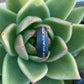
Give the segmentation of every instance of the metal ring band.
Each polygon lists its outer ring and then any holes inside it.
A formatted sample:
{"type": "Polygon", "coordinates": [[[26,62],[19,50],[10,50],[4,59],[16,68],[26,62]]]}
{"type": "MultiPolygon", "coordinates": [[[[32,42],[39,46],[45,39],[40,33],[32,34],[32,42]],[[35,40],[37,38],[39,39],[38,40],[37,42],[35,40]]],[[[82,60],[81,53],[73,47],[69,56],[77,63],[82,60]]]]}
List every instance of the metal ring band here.
{"type": "Polygon", "coordinates": [[[37,41],[36,39],[37,47],[37,53],[39,57],[46,57],[48,54],[48,40],[47,31],[45,27],[39,27],[38,29],[37,27],[36,37],[37,41]]]}

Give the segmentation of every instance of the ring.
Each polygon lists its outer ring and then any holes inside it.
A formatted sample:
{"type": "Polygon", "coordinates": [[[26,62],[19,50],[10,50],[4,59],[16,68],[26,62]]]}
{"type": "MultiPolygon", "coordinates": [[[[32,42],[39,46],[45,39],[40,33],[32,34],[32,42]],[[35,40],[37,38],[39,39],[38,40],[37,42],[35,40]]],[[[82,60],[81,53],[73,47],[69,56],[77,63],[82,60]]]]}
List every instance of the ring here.
{"type": "Polygon", "coordinates": [[[37,50],[37,55],[40,57],[46,57],[48,54],[48,38],[47,31],[45,27],[38,27],[36,32],[36,36],[37,50]]]}

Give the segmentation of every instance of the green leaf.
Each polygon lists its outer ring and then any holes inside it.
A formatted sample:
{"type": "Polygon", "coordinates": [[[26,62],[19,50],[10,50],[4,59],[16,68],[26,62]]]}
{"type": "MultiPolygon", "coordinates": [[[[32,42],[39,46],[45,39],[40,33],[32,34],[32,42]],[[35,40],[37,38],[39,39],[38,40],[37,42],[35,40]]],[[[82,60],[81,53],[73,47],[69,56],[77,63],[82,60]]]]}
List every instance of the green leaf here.
{"type": "Polygon", "coordinates": [[[0,84],[2,84],[2,76],[0,76],[0,84]]]}
{"type": "Polygon", "coordinates": [[[49,77],[45,77],[43,78],[39,81],[36,83],[34,84],[64,84],[64,81],[60,80],[56,80],[48,78],[49,77]]]}
{"type": "Polygon", "coordinates": [[[50,51],[49,51],[47,56],[42,58],[37,56],[31,56],[30,54],[30,59],[35,62],[41,63],[42,62],[47,61],[47,59],[48,59],[50,55],[50,51]]]}
{"type": "Polygon", "coordinates": [[[37,82],[39,80],[44,77],[47,73],[48,69],[46,64],[44,63],[37,63],[29,60],[27,61],[23,60],[19,58],[18,59],[18,63],[22,71],[31,81],[33,83],[37,82]]]}
{"type": "Polygon", "coordinates": [[[79,54],[78,55],[77,57],[76,55],[76,59],[75,57],[78,67],[79,70],[84,70],[84,49],[82,50],[81,50],[79,54]]]}
{"type": "Polygon", "coordinates": [[[10,24],[10,25],[6,27],[6,28],[2,33],[2,38],[3,42],[2,42],[6,50],[11,56],[15,56],[16,54],[14,44],[15,44],[16,34],[17,25],[15,24],[10,24]]]}
{"type": "Polygon", "coordinates": [[[30,16],[26,17],[26,18],[22,20],[17,29],[17,33],[19,33],[23,31],[28,28],[31,24],[40,23],[41,23],[42,20],[38,17],[33,16],[30,16]]]}
{"type": "Polygon", "coordinates": [[[66,20],[76,24],[80,23],[82,21],[84,14],[84,7],[77,7],[79,8],[74,8],[66,20]]]}
{"type": "Polygon", "coordinates": [[[43,0],[46,2],[48,0],[43,0]]]}
{"type": "Polygon", "coordinates": [[[64,41],[68,42],[70,40],[72,32],[72,24],[66,21],[56,18],[50,17],[52,18],[48,18],[44,20],[44,23],[50,25],[55,35],[57,35],[63,38],[64,40],[64,41]]]}
{"type": "Polygon", "coordinates": [[[1,39],[1,34],[2,32],[9,24],[17,22],[16,21],[16,14],[7,9],[3,7],[0,7],[0,41],[1,39]]]}
{"type": "Polygon", "coordinates": [[[23,37],[24,43],[27,43],[28,40],[34,36],[35,32],[35,30],[31,29],[27,29],[29,30],[26,30],[22,33],[23,37]]]}
{"type": "Polygon", "coordinates": [[[0,46],[0,75],[2,75],[2,68],[3,62],[6,52],[3,46],[2,45],[1,43],[0,46]]]}
{"type": "Polygon", "coordinates": [[[22,35],[18,35],[15,42],[15,47],[16,51],[19,55],[20,57],[26,60],[28,60],[28,55],[24,44],[22,35]]]}
{"type": "Polygon", "coordinates": [[[29,55],[37,55],[37,50],[36,49],[31,43],[27,42],[26,45],[26,49],[29,55]]]}
{"type": "Polygon", "coordinates": [[[43,19],[44,19],[50,16],[49,10],[48,9],[44,1],[42,0],[29,0],[27,4],[20,10],[17,16],[17,21],[18,23],[22,21],[20,20],[23,20],[25,17],[30,16],[37,16],[43,19]]]}
{"type": "Polygon", "coordinates": [[[59,79],[57,80],[61,79],[65,79],[63,80],[68,79],[80,79],[79,73],[77,68],[76,63],[73,57],[70,53],[68,53],[60,59],[54,62],[46,64],[48,65],[48,70],[47,77],[54,79],[59,79]]]}
{"type": "Polygon", "coordinates": [[[67,80],[63,82],[66,82],[63,84],[73,84],[73,81],[71,80],[67,80]]]}
{"type": "Polygon", "coordinates": [[[5,57],[3,65],[3,71],[2,80],[3,84],[29,84],[30,81],[26,78],[26,77],[21,71],[17,63],[17,57],[13,57],[7,54],[5,57]]]}
{"type": "Polygon", "coordinates": [[[7,8],[16,13],[18,13],[18,12],[25,4],[28,0],[6,0],[6,4],[7,8]]]}
{"type": "Polygon", "coordinates": [[[61,0],[48,0],[46,3],[50,11],[51,17],[55,17],[59,18],[64,19],[69,15],[76,2],[76,0],[72,0],[68,1],[69,0],[65,0],[59,1],[61,0]]]}
{"type": "Polygon", "coordinates": [[[79,24],[75,24],[74,23],[73,28],[72,36],[69,42],[67,43],[69,51],[72,53],[78,52],[79,51],[84,48],[84,25],[79,24]]]}
{"type": "Polygon", "coordinates": [[[52,41],[51,45],[52,45],[50,48],[51,53],[49,59],[48,58],[47,62],[52,62],[57,60],[64,56],[68,50],[68,49],[64,41],[61,37],[55,37],[52,41]]]}

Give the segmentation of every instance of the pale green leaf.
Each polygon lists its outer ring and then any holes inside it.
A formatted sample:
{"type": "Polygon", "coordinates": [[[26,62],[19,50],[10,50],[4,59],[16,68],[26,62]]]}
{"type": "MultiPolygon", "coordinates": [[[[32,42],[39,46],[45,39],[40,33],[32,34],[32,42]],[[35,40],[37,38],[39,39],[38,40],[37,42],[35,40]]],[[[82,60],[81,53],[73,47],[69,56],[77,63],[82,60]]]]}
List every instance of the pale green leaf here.
{"type": "Polygon", "coordinates": [[[3,7],[0,7],[0,41],[1,39],[1,34],[2,32],[9,24],[17,22],[16,21],[16,14],[9,10],[3,7]]]}
{"type": "Polygon", "coordinates": [[[57,80],[51,79],[47,77],[45,77],[36,83],[34,84],[64,84],[64,81],[62,80],[57,80]]]}
{"type": "Polygon", "coordinates": [[[17,61],[17,57],[13,57],[7,54],[5,57],[3,65],[3,71],[2,80],[3,84],[29,84],[30,81],[28,80],[24,74],[23,74],[18,66],[17,61]]]}
{"type": "Polygon", "coordinates": [[[2,75],[2,70],[3,62],[6,52],[2,44],[0,44],[0,75],[2,75]]]}
{"type": "Polygon", "coordinates": [[[76,24],[80,23],[82,21],[84,14],[84,7],[77,7],[79,8],[74,8],[66,20],[76,24]]]}
{"type": "Polygon", "coordinates": [[[46,3],[50,11],[50,13],[51,17],[55,17],[59,18],[64,19],[69,15],[76,2],[76,0],[69,0],[71,1],[65,0],[60,0],[62,1],[58,0],[48,0],[46,3]]]}
{"type": "Polygon", "coordinates": [[[57,36],[59,37],[55,37],[52,41],[50,48],[50,52],[51,51],[49,59],[48,58],[47,62],[52,62],[57,60],[64,56],[68,50],[68,49],[64,41],[61,37],[57,36]]]}
{"type": "Polygon", "coordinates": [[[18,12],[26,3],[27,2],[29,1],[27,0],[6,0],[6,4],[7,8],[16,13],[18,13],[18,12]]]}
{"type": "Polygon", "coordinates": [[[65,79],[63,80],[68,79],[80,79],[79,73],[77,67],[76,63],[73,57],[70,53],[66,53],[68,54],[64,54],[66,55],[64,56],[60,59],[54,62],[46,64],[48,65],[48,70],[47,77],[55,79],[65,79]]]}
{"type": "Polygon", "coordinates": [[[19,67],[20,67],[22,71],[27,77],[28,78],[30,79],[32,83],[34,83],[43,78],[47,73],[48,69],[46,64],[44,63],[37,63],[29,60],[27,61],[23,60],[19,58],[18,57],[18,61],[19,67]]]}
{"type": "Polygon", "coordinates": [[[22,58],[26,60],[28,60],[28,58],[29,58],[24,44],[22,35],[18,35],[15,42],[15,49],[19,56],[22,58]]]}
{"type": "Polygon", "coordinates": [[[44,23],[49,25],[49,27],[50,25],[55,35],[57,35],[63,38],[64,40],[64,41],[68,42],[70,40],[72,33],[72,24],[68,22],[57,18],[51,17],[52,18],[48,18],[44,20],[44,23]]]}
{"type": "Polygon", "coordinates": [[[75,57],[79,70],[84,70],[84,49],[80,51],[80,52],[76,57],[76,59],[75,57]]]}
{"type": "Polygon", "coordinates": [[[15,46],[16,33],[17,25],[15,24],[10,24],[10,25],[6,27],[6,28],[2,33],[2,38],[3,42],[2,42],[6,50],[11,56],[15,56],[16,54],[15,48],[14,44],[15,46]]]}
{"type": "Polygon", "coordinates": [[[18,23],[22,21],[25,17],[30,16],[37,16],[43,19],[44,19],[50,16],[49,9],[48,8],[43,0],[29,0],[27,4],[20,10],[17,16],[17,21],[18,23]]]}
{"type": "Polygon", "coordinates": [[[84,25],[78,24],[74,24],[73,26],[73,30],[71,39],[70,40],[67,44],[68,48],[71,53],[74,53],[79,51],[84,48],[84,25]]]}

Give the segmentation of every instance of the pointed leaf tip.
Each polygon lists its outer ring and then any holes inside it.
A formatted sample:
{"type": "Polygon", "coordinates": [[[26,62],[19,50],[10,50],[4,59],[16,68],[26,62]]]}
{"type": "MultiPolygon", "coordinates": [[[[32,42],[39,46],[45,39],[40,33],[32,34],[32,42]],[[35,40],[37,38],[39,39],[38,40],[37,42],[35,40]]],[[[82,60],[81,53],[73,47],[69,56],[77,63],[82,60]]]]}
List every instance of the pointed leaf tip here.
{"type": "Polygon", "coordinates": [[[16,54],[15,47],[14,46],[16,37],[16,33],[17,25],[15,24],[10,24],[10,25],[6,27],[6,29],[2,32],[1,37],[2,35],[3,44],[6,50],[11,56],[15,56],[16,54]]]}
{"type": "Polygon", "coordinates": [[[51,62],[55,61],[59,59],[65,55],[67,53],[68,49],[65,42],[64,41],[61,37],[57,36],[58,37],[54,36],[56,37],[52,40],[52,45],[51,43],[52,47],[51,45],[50,50],[51,51],[49,59],[48,58],[47,62],[51,62]]]}
{"type": "Polygon", "coordinates": [[[67,17],[70,13],[76,2],[76,0],[72,0],[68,1],[69,0],[62,0],[60,3],[60,0],[48,0],[46,3],[50,11],[51,18],[52,17],[56,17],[62,19],[66,19],[67,17]]]}
{"type": "Polygon", "coordinates": [[[4,29],[9,25],[13,23],[16,23],[16,14],[13,12],[5,8],[0,6],[0,41],[1,39],[1,34],[4,29]]]}
{"type": "Polygon", "coordinates": [[[48,18],[44,20],[44,24],[48,24],[52,29],[54,33],[54,35],[62,37],[62,38],[66,43],[70,40],[72,33],[72,26],[70,22],[65,21],[58,18],[53,17],[49,17],[51,18],[48,18]]]}
{"type": "Polygon", "coordinates": [[[56,61],[51,63],[47,63],[48,65],[48,70],[47,77],[55,79],[79,79],[80,78],[79,74],[76,63],[72,55],[68,52],[66,53],[68,54],[66,54],[60,59],[56,61]]]}
{"type": "Polygon", "coordinates": [[[24,43],[22,35],[18,35],[15,42],[15,49],[19,56],[24,59],[27,60],[28,60],[29,57],[28,56],[24,43]]]}
{"type": "Polygon", "coordinates": [[[29,78],[31,81],[32,82],[34,83],[43,78],[47,73],[48,69],[46,64],[44,63],[37,63],[29,60],[27,61],[22,60],[24,59],[18,58],[18,62],[19,66],[24,74],[28,77],[26,78],[29,78]]]}
{"type": "Polygon", "coordinates": [[[20,10],[17,16],[17,21],[18,23],[22,21],[21,20],[25,18],[26,17],[31,15],[32,16],[36,16],[41,18],[44,19],[48,17],[50,17],[49,9],[48,8],[43,0],[29,0],[27,4],[20,10]],[[38,11],[39,11],[39,12],[38,13],[38,11]]]}

